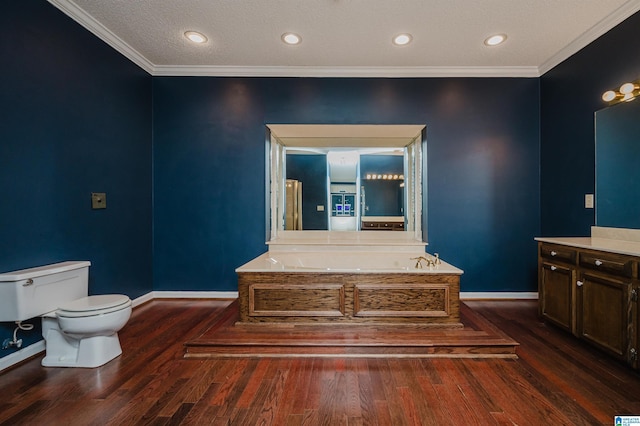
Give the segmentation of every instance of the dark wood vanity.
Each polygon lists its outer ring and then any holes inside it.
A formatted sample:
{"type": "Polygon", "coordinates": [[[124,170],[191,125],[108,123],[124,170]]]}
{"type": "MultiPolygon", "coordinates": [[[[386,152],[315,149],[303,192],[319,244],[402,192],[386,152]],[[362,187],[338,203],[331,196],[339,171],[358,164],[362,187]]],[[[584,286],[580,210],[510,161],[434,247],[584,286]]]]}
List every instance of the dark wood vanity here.
{"type": "Polygon", "coordinates": [[[640,278],[639,274],[640,256],[624,254],[591,243],[591,238],[565,240],[584,240],[586,244],[569,242],[563,243],[562,239],[549,239],[539,238],[538,243],[538,270],[539,314],[543,319],[560,327],[635,368],[640,368],[638,360],[638,344],[640,340],[639,306],[640,278]]]}
{"type": "Polygon", "coordinates": [[[367,221],[363,220],[361,224],[361,230],[386,231],[405,231],[404,221],[367,221]]]}

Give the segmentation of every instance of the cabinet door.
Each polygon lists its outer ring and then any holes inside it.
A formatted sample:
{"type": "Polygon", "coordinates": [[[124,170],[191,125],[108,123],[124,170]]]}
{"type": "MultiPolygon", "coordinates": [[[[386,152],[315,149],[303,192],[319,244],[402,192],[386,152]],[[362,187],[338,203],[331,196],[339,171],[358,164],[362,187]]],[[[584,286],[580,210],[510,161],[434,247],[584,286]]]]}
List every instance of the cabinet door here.
{"type": "Polygon", "coordinates": [[[565,266],[544,262],[542,262],[540,268],[539,298],[540,308],[540,314],[546,319],[569,331],[573,331],[573,300],[575,276],[575,269],[565,266]]]}
{"type": "Polygon", "coordinates": [[[577,296],[577,327],[579,336],[623,360],[628,361],[629,355],[632,324],[631,283],[610,277],[587,273],[581,273],[579,277],[577,296]]]}

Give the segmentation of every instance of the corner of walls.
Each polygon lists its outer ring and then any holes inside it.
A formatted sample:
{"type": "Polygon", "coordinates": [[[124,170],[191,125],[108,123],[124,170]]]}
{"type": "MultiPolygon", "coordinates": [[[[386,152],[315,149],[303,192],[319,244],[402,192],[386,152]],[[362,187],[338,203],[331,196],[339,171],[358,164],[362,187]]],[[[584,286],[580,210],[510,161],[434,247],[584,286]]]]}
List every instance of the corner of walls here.
{"type": "Polygon", "coordinates": [[[596,111],[607,106],[601,101],[602,93],[626,81],[634,80],[640,71],[640,56],[627,54],[640,50],[640,12],[637,12],[566,60],[540,76],[541,140],[540,164],[541,174],[541,236],[588,236],[595,221],[594,210],[584,208],[584,193],[595,193],[595,144],[594,115],[596,111]]]}

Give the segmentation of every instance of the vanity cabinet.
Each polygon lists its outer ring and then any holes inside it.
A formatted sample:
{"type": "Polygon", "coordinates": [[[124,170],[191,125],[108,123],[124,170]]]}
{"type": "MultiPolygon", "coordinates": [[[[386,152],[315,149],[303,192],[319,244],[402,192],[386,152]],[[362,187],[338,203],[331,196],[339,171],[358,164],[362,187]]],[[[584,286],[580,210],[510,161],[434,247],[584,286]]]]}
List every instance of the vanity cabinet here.
{"type": "Polygon", "coordinates": [[[608,252],[539,242],[538,260],[539,276],[539,314],[543,319],[556,325],[638,369],[637,345],[640,340],[640,328],[638,322],[638,305],[637,296],[639,287],[638,274],[639,257],[616,254],[608,252]]]}

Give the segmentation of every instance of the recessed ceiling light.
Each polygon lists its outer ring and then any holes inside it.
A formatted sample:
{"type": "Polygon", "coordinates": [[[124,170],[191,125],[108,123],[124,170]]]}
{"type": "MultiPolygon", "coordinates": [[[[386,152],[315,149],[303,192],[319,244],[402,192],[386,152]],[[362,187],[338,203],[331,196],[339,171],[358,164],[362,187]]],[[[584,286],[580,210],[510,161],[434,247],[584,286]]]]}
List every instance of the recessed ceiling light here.
{"type": "Polygon", "coordinates": [[[184,33],[184,36],[191,41],[195,43],[199,43],[199,44],[207,42],[207,38],[204,34],[194,31],[188,31],[184,33]]]}
{"type": "Polygon", "coordinates": [[[412,38],[411,34],[405,33],[404,34],[400,34],[394,37],[393,40],[393,44],[394,44],[398,46],[403,46],[409,44],[412,40],[412,38]]]}
{"type": "Polygon", "coordinates": [[[495,46],[500,44],[504,42],[507,38],[506,34],[498,34],[490,36],[486,40],[485,38],[484,44],[488,46],[495,46]]]}
{"type": "Polygon", "coordinates": [[[287,44],[292,45],[296,45],[300,43],[301,43],[301,37],[298,35],[294,33],[283,33],[281,37],[282,41],[287,44]]]}

